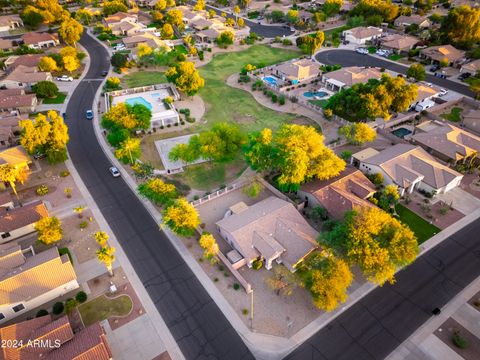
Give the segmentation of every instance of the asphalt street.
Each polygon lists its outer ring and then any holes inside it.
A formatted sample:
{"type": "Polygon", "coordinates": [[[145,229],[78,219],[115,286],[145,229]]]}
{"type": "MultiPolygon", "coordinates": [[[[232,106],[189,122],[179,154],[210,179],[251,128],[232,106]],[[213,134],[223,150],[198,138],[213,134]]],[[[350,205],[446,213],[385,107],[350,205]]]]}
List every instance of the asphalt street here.
{"type": "MultiPolygon", "coordinates": [[[[327,50],[319,52],[315,56],[316,60],[324,64],[331,65],[338,64],[344,67],[351,66],[365,66],[385,68],[398,73],[406,74],[408,68],[404,66],[372,56],[361,54],[351,50],[327,50]]],[[[470,97],[475,97],[475,94],[466,86],[456,82],[446,79],[439,78],[427,73],[426,80],[427,81],[444,88],[451,90],[470,97]]]]}
{"type": "Polygon", "coordinates": [[[117,238],[184,355],[188,359],[254,359],[240,337],[227,320],[187,265],[141,203],[121,178],[113,178],[108,171],[110,163],[97,141],[91,121],[86,120],[85,115],[86,110],[91,109],[95,94],[102,81],[101,72],[109,68],[109,57],[106,50],[88,34],[84,34],[80,42],[90,54],[91,63],[89,71],[73,93],[67,107],[67,122],[70,134],[69,152],[72,160],[82,179],[117,238]]]}
{"type": "Polygon", "coordinates": [[[480,275],[480,242],[478,236],[480,232],[480,219],[459,231],[419,258],[414,263],[397,274],[397,281],[395,285],[385,285],[373,291],[317,333],[286,358],[290,360],[360,360],[383,359],[394,350],[418,328],[432,316],[432,309],[441,308],[465,287],[480,275]]]}

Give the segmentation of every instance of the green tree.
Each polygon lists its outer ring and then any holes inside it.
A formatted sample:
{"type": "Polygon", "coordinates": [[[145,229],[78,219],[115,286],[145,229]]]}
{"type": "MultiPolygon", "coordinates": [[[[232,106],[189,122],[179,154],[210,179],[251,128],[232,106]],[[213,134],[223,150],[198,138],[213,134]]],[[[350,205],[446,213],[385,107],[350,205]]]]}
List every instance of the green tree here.
{"type": "Polygon", "coordinates": [[[48,217],[44,217],[37,222],[34,227],[37,233],[38,241],[46,245],[52,244],[61,240],[63,236],[63,231],[61,227],[61,223],[59,219],[54,216],[50,216],[52,217],[46,216],[48,217]]]}
{"type": "Polygon", "coordinates": [[[232,31],[224,31],[217,37],[216,42],[219,47],[226,48],[229,46],[227,45],[232,45],[234,41],[234,35],[232,31]]]}
{"type": "Polygon", "coordinates": [[[416,63],[410,66],[407,72],[407,76],[410,78],[414,78],[417,81],[421,81],[425,80],[426,74],[425,68],[424,68],[422,64],[416,63]]]}
{"type": "Polygon", "coordinates": [[[471,7],[467,5],[455,7],[449,11],[447,16],[442,23],[441,32],[445,34],[451,42],[460,46],[469,47],[480,40],[480,9],[471,7]]]}
{"type": "Polygon", "coordinates": [[[327,312],[332,311],[337,308],[340,303],[344,303],[348,297],[347,290],[353,280],[353,276],[346,262],[343,260],[334,256],[326,251],[319,252],[317,251],[309,255],[302,265],[299,271],[304,287],[309,290],[312,296],[313,302],[316,307],[327,312]]]}
{"type": "Polygon", "coordinates": [[[146,198],[154,202],[159,205],[166,205],[172,202],[178,195],[177,191],[174,185],[166,183],[158,178],[152,178],[138,185],[138,190],[141,195],[146,198]]]}
{"type": "Polygon", "coordinates": [[[128,138],[121,143],[119,147],[115,152],[115,156],[121,161],[126,164],[134,164],[138,158],[140,158],[141,154],[140,139],[134,138],[128,138]]]}
{"type": "Polygon", "coordinates": [[[82,9],[78,9],[75,13],[75,19],[80,22],[86,25],[89,25],[94,15],[92,11],[86,8],[82,9]]]}
{"type": "Polygon", "coordinates": [[[115,0],[113,1],[108,1],[103,3],[103,13],[106,17],[107,16],[114,14],[118,12],[126,12],[128,11],[128,7],[120,0],[115,0]]]}
{"type": "Polygon", "coordinates": [[[322,11],[329,17],[331,17],[339,13],[341,8],[343,4],[343,0],[326,0],[323,5],[322,7],[322,11]]]}
{"type": "Polygon", "coordinates": [[[117,52],[113,54],[111,58],[111,64],[116,68],[122,68],[126,67],[128,61],[128,57],[126,54],[118,52],[117,52]]]}
{"type": "Polygon", "coordinates": [[[31,28],[37,28],[44,20],[43,16],[40,10],[39,10],[33,6],[29,5],[24,9],[24,10],[21,15],[21,18],[25,25],[31,28]]]}
{"type": "Polygon", "coordinates": [[[311,55],[315,54],[315,52],[319,50],[321,47],[324,41],[325,37],[324,33],[321,31],[319,31],[315,33],[316,34],[302,36],[297,38],[296,43],[299,48],[305,53],[311,55]]]}
{"type": "Polygon", "coordinates": [[[32,86],[32,91],[38,96],[36,97],[45,98],[53,98],[57,96],[59,92],[59,90],[56,84],[50,81],[41,81],[32,86]]]}
{"type": "Polygon", "coordinates": [[[363,16],[365,19],[373,15],[380,15],[385,22],[389,22],[393,20],[398,16],[399,12],[399,6],[395,5],[389,0],[360,0],[357,4],[354,9],[350,11],[349,16],[363,16]]]}
{"type": "Polygon", "coordinates": [[[171,82],[175,84],[179,90],[185,93],[189,96],[195,95],[200,89],[204,87],[204,80],[196,69],[194,63],[185,61],[177,63],[172,67],[164,74],[170,83],[171,82]]]}
{"type": "Polygon", "coordinates": [[[298,11],[296,10],[290,9],[286,14],[286,16],[285,16],[288,23],[295,24],[298,20],[298,11]]]}

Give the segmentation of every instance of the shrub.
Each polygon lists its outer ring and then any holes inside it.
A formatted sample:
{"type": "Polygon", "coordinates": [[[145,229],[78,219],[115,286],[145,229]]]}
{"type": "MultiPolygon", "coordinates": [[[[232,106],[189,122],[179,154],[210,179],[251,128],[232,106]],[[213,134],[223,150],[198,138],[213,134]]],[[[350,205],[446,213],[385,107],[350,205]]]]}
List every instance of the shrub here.
{"type": "Polygon", "coordinates": [[[86,221],[82,221],[79,225],[80,229],[84,229],[88,227],[88,222],[86,221]]]}
{"type": "Polygon", "coordinates": [[[70,174],[70,172],[66,170],[60,172],[60,177],[65,178],[63,177],[68,177],[70,174]]]}
{"type": "Polygon", "coordinates": [[[236,283],[233,284],[233,289],[235,290],[239,290],[240,288],[240,284],[236,283]]]}
{"type": "Polygon", "coordinates": [[[57,96],[59,91],[59,90],[56,84],[50,81],[41,81],[36,84],[32,86],[32,90],[38,97],[43,98],[52,98],[57,96]]]}
{"type": "Polygon", "coordinates": [[[255,270],[260,270],[263,266],[263,261],[260,259],[256,259],[258,260],[254,260],[252,264],[252,268],[255,270]]]}
{"type": "Polygon", "coordinates": [[[224,270],[224,266],[220,264],[219,266],[218,264],[218,269],[219,271],[223,271],[224,270]]]}
{"type": "Polygon", "coordinates": [[[242,310],[242,314],[246,316],[247,315],[249,314],[249,310],[245,308],[243,309],[242,310]]]}
{"type": "Polygon", "coordinates": [[[285,103],[285,97],[284,95],[280,95],[278,99],[279,106],[280,105],[284,105],[285,103]]]}
{"type": "Polygon", "coordinates": [[[56,302],[53,306],[52,312],[54,313],[52,314],[58,315],[62,313],[63,313],[64,309],[64,304],[61,302],[56,302]]]}
{"type": "Polygon", "coordinates": [[[72,190],[74,190],[70,187],[66,187],[64,190],[64,194],[65,194],[67,198],[71,198],[72,196],[72,190]]]}
{"type": "Polygon", "coordinates": [[[75,298],[78,303],[84,303],[87,299],[87,295],[84,291],[80,291],[76,294],[75,298]]]}
{"type": "Polygon", "coordinates": [[[452,340],[455,346],[461,349],[466,349],[469,345],[468,341],[460,335],[458,331],[453,335],[452,340]]]}
{"type": "Polygon", "coordinates": [[[36,194],[40,196],[43,196],[49,193],[49,189],[48,186],[44,185],[39,186],[36,190],[36,194]]]}
{"type": "Polygon", "coordinates": [[[48,311],[44,309],[40,309],[36,314],[35,318],[36,317],[37,318],[48,315],[49,313],[48,311]]]}
{"type": "Polygon", "coordinates": [[[278,98],[276,94],[272,94],[271,97],[272,102],[275,103],[276,103],[278,98]]]}
{"type": "Polygon", "coordinates": [[[214,282],[218,282],[219,281],[218,277],[216,277],[213,279],[214,282]]]}
{"type": "Polygon", "coordinates": [[[65,313],[67,314],[71,313],[71,312],[77,305],[77,301],[74,299],[70,298],[66,300],[65,305],[65,313]]]}
{"type": "Polygon", "coordinates": [[[222,274],[224,274],[224,277],[228,277],[231,275],[226,271],[222,274]]]}

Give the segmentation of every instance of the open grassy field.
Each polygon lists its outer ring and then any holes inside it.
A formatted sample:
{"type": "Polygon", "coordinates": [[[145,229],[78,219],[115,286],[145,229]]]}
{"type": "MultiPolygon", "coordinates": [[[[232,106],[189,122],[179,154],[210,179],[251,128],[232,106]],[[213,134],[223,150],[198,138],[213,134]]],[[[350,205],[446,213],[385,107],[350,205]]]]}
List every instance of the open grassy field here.
{"type": "Polygon", "coordinates": [[[140,71],[138,72],[134,72],[130,74],[125,75],[122,80],[126,85],[126,87],[130,88],[143,86],[147,86],[155,84],[167,82],[166,78],[163,72],[153,71],[140,71]]]}
{"type": "Polygon", "coordinates": [[[211,62],[198,69],[205,80],[206,86],[199,93],[205,102],[207,109],[205,116],[208,126],[223,121],[234,122],[238,124],[246,131],[257,130],[267,127],[275,129],[284,123],[294,120],[296,115],[276,112],[261,105],[247,92],[228,86],[225,82],[229,76],[241,70],[243,66],[249,63],[256,65],[260,64],[267,66],[300,56],[300,52],[274,48],[262,45],[255,45],[244,51],[216,55],[211,62]]]}
{"type": "Polygon", "coordinates": [[[441,230],[437,227],[431,224],[406,207],[398,203],[395,208],[398,215],[400,219],[404,224],[408,225],[417,237],[419,245],[424,242],[434,235],[439,233],[441,230]]]}

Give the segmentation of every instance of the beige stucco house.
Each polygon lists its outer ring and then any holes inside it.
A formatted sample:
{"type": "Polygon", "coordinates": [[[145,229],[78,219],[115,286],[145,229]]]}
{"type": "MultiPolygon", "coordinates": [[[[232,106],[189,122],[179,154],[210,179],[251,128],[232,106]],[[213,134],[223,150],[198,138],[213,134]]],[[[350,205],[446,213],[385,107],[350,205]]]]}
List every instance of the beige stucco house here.
{"type": "Polygon", "coordinates": [[[358,27],[351,29],[343,31],[343,36],[347,42],[348,41],[353,44],[360,45],[365,45],[367,42],[375,40],[381,36],[383,32],[383,29],[371,26],[368,27],[358,27]]]}
{"type": "Polygon", "coordinates": [[[350,87],[355,84],[360,83],[365,83],[371,79],[375,79],[380,80],[383,74],[381,71],[375,68],[353,66],[351,67],[347,67],[334,71],[322,74],[321,82],[325,85],[325,87],[334,91],[340,91],[341,89],[350,87]]]}
{"type": "Polygon", "coordinates": [[[309,254],[318,247],[316,240],[318,233],[307,222],[290,202],[272,196],[253,205],[249,206],[242,202],[230,207],[224,218],[216,223],[217,229],[221,236],[246,259],[246,263],[250,268],[255,260],[262,259],[267,269],[271,269],[273,261],[284,264],[290,271],[294,272],[298,264],[309,254]]]}
{"type": "Polygon", "coordinates": [[[293,83],[297,83],[310,80],[318,77],[320,73],[319,64],[310,59],[299,59],[295,60],[289,61],[278,65],[274,67],[277,76],[285,81],[290,81],[293,83]]]}
{"type": "Polygon", "coordinates": [[[14,208],[4,207],[0,207],[0,244],[11,241],[34,232],[35,231],[34,224],[41,219],[48,216],[48,211],[44,203],[40,201],[35,201],[33,203],[14,208]]]}

